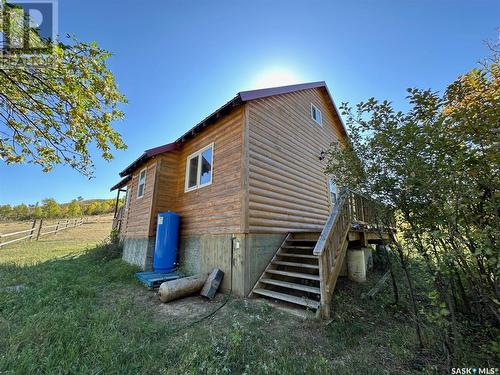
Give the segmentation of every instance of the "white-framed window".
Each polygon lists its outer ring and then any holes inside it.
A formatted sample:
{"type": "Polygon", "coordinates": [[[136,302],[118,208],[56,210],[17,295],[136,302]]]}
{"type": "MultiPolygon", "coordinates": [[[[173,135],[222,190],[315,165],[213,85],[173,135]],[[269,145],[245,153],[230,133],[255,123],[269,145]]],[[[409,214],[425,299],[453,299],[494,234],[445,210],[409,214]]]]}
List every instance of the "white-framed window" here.
{"type": "Polygon", "coordinates": [[[336,202],[337,198],[337,188],[336,184],[332,178],[331,177],[328,181],[328,186],[330,198],[330,202],[332,206],[334,206],[336,202]]]}
{"type": "Polygon", "coordinates": [[[125,205],[125,211],[128,211],[130,203],[130,199],[131,193],[130,187],[128,187],[126,192],[125,205]]]}
{"type": "Polygon", "coordinates": [[[213,166],[213,156],[214,144],[212,143],[187,157],[186,166],[185,191],[186,192],[200,188],[212,184],[213,166]]]}
{"type": "Polygon", "coordinates": [[[311,103],[311,116],[312,118],[317,124],[322,125],[322,114],[320,110],[315,106],[311,103]]]}
{"type": "Polygon", "coordinates": [[[146,175],[147,169],[148,168],[144,168],[140,173],[139,176],[137,193],[137,197],[138,199],[143,197],[145,192],[146,175]]]}

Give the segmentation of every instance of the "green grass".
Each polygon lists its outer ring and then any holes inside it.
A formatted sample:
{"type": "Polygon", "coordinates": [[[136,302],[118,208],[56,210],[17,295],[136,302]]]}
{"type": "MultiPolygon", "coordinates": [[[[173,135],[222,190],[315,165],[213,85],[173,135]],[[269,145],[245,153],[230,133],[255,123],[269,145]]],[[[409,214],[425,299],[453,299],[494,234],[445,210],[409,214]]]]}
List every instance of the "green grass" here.
{"type": "MultiPolygon", "coordinates": [[[[400,283],[401,305],[393,307],[390,283],[372,300],[365,300],[360,297],[373,286],[382,274],[372,272],[367,283],[361,285],[340,278],[334,295],[332,319],[326,322],[298,317],[275,307],[264,301],[222,297],[215,301],[190,304],[188,314],[171,304],[161,304],[153,292],[148,291],[133,278],[137,269],[122,262],[116,246],[101,242],[109,232],[109,222],[96,222],[36,242],[26,242],[0,249],[0,373],[17,374],[226,374],[388,374],[433,373],[444,368],[442,348],[438,346],[432,329],[425,329],[427,351],[418,351],[404,282],[400,283]],[[226,304],[211,317],[201,320],[207,313],[215,310],[227,299],[226,304]]],[[[428,289],[422,267],[412,267],[420,296],[425,296],[428,289]]],[[[471,351],[471,365],[481,365],[486,357],[477,349],[471,351]]]]}
{"type": "Polygon", "coordinates": [[[30,265],[6,263],[0,265],[0,372],[19,374],[42,373],[121,374],[125,373],[208,374],[292,374],[325,374],[338,373],[357,374],[412,373],[421,368],[415,361],[415,343],[413,330],[406,320],[395,318],[392,310],[384,305],[390,297],[390,291],[385,291],[376,301],[362,301],[360,297],[376,280],[364,285],[341,281],[335,296],[333,320],[328,323],[295,317],[262,301],[230,298],[226,305],[210,318],[193,324],[193,318],[187,319],[178,316],[158,315],[159,302],[142,298],[148,291],[133,280],[136,269],[111,256],[113,248],[109,245],[102,245],[91,251],[30,265]],[[17,292],[5,287],[23,285],[23,289],[17,292]]]}
{"type": "MultiPolygon", "coordinates": [[[[43,261],[66,256],[70,254],[76,255],[94,247],[110,234],[111,228],[112,216],[108,215],[103,215],[86,218],[86,223],[75,228],[70,228],[56,234],[50,234],[40,237],[39,241],[22,241],[0,248],[0,263],[4,263],[13,262],[17,264],[26,265],[34,264],[43,261]]],[[[0,223],[0,232],[7,233],[31,228],[32,222],[24,222],[0,223]]],[[[55,222],[48,221],[48,225],[55,222]]]]}

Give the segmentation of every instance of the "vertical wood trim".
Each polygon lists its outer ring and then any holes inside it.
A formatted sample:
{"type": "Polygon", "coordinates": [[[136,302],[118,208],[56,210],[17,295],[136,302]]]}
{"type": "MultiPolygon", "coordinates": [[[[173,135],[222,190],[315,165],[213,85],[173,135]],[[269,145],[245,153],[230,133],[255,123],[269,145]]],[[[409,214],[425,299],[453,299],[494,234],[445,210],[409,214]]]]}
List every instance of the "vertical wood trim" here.
{"type": "Polygon", "coordinates": [[[243,118],[242,145],[241,168],[241,188],[240,192],[241,202],[241,233],[249,233],[249,117],[248,113],[249,109],[247,104],[245,104],[243,118]]]}
{"type": "MultiPolygon", "coordinates": [[[[125,214],[124,218],[125,220],[124,224],[121,230],[124,231],[120,233],[124,236],[128,235],[127,234],[129,220],[130,206],[130,200],[128,206],[126,211],[125,209],[125,214]]],[[[126,199],[132,199],[128,197],[132,192],[132,177],[127,185],[127,194],[126,199]]]]}
{"type": "Polygon", "coordinates": [[[158,191],[158,187],[157,185],[159,180],[158,176],[160,171],[161,158],[158,158],[155,164],[155,172],[154,176],[153,185],[152,197],[149,210],[149,223],[148,236],[152,236],[155,232],[155,228],[153,228],[155,222],[155,218],[156,214],[153,209],[157,206],[156,205],[158,191]]]}

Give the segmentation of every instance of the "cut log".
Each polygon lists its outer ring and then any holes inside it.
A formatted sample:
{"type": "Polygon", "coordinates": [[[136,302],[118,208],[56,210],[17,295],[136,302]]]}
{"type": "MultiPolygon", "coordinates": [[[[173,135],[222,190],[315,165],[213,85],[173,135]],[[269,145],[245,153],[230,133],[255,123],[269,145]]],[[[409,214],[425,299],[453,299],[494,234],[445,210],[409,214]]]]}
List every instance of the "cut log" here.
{"type": "Polygon", "coordinates": [[[186,296],[193,294],[199,291],[203,286],[207,280],[208,274],[202,274],[174,280],[167,281],[161,284],[159,288],[159,297],[162,302],[167,302],[186,296]]]}
{"type": "Polygon", "coordinates": [[[215,295],[221,283],[224,274],[220,269],[216,268],[210,273],[200,293],[200,295],[201,295],[209,299],[212,299],[215,295]]]}

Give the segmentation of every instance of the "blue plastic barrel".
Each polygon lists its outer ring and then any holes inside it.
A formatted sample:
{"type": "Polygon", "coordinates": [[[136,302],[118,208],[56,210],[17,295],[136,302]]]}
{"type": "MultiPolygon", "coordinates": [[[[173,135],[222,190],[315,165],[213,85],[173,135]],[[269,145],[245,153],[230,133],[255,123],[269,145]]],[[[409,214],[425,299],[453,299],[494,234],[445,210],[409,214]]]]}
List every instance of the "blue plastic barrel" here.
{"type": "Polygon", "coordinates": [[[177,262],[177,258],[179,234],[179,226],[180,218],[178,214],[169,211],[158,214],[155,248],[153,264],[153,268],[155,272],[160,272],[165,273],[173,271],[177,262]]]}

